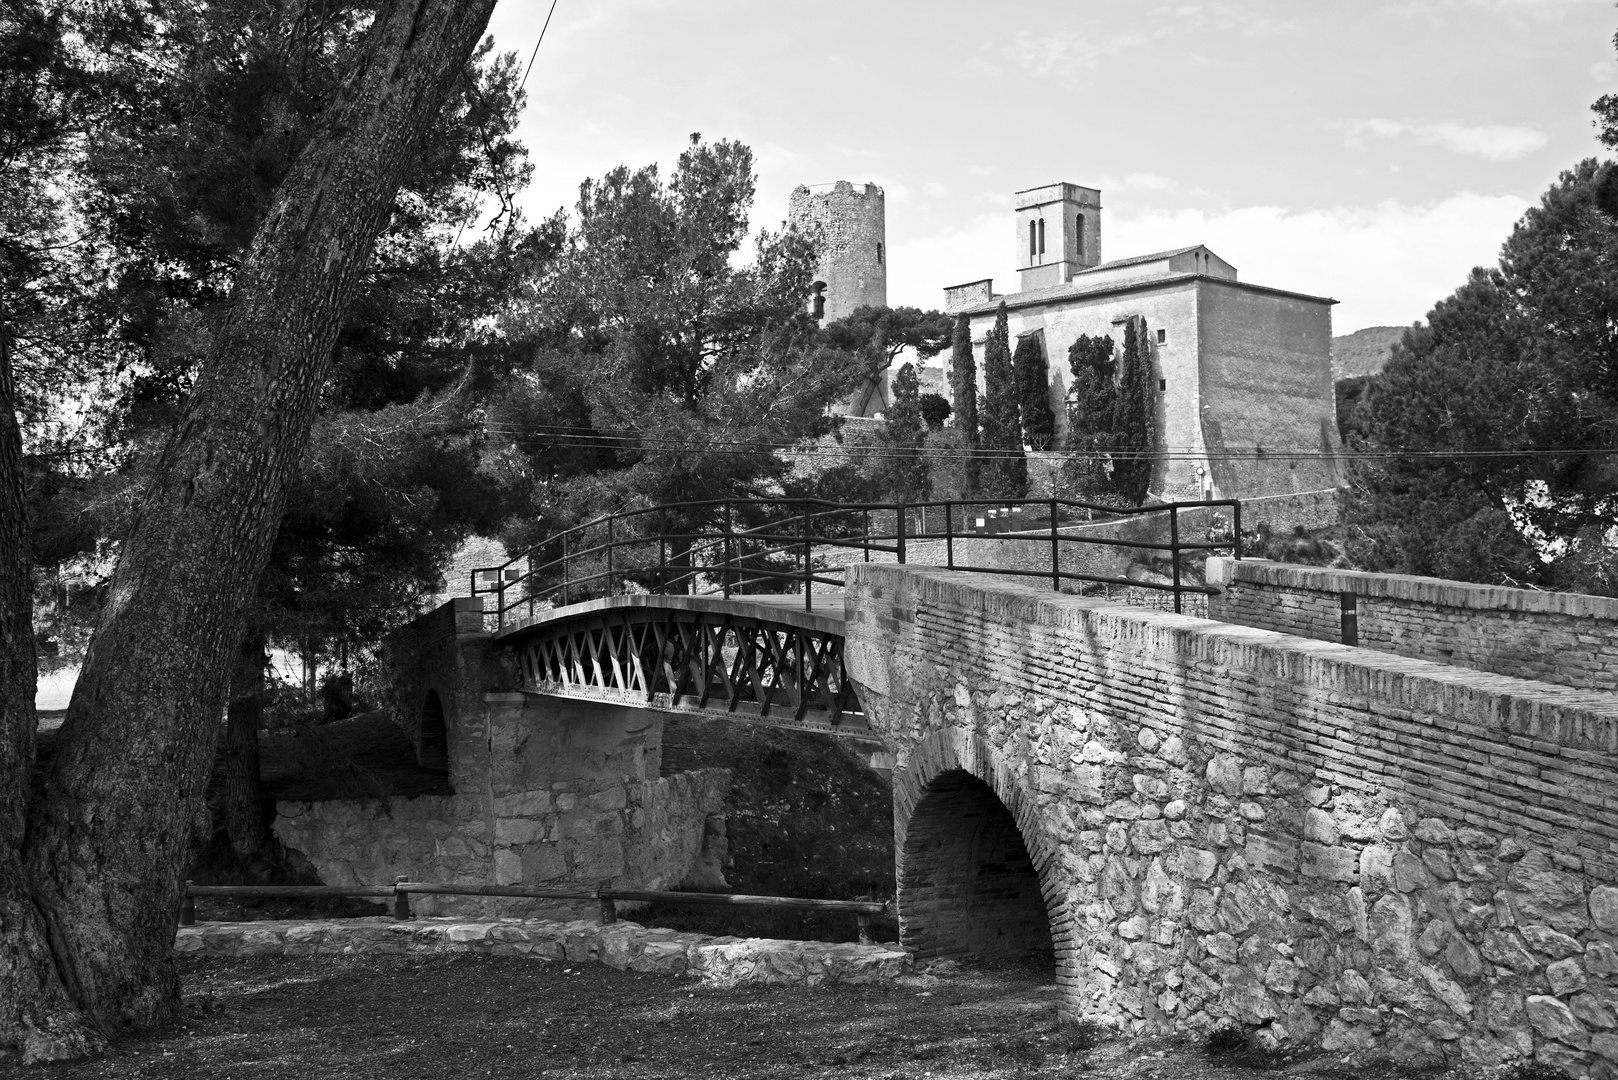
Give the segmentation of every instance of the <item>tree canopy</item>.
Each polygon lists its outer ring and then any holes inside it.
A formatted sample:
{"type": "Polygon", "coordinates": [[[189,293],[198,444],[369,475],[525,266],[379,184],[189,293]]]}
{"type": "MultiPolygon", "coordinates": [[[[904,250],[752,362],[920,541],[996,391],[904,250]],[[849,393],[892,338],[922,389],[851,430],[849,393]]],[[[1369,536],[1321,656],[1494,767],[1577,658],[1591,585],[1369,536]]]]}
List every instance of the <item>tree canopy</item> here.
{"type": "Polygon", "coordinates": [[[1564,173],[1512,230],[1496,267],[1475,269],[1467,282],[1431,310],[1426,325],[1408,329],[1382,373],[1366,389],[1350,430],[1357,430],[1348,517],[1364,539],[1360,560],[1373,567],[1486,582],[1517,582],[1618,595],[1618,571],[1607,539],[1618,520],[1618,460],[1610,453],[1618,405],[1618,226],[1599,204],[1615,168],[1591,159],[1564,173]]]}

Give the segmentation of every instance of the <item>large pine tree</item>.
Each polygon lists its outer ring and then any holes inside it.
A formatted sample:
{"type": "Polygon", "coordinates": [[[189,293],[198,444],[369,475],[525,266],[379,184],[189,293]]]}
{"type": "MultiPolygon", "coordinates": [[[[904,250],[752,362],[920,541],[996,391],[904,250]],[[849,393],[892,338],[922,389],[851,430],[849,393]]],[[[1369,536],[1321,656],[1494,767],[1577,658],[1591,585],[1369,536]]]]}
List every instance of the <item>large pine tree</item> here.
{"type": "Polygon", "coordinates": [[[985,384],[982,432],[983,465],[981,470],[982,490],[989,497],[1013,500],[1024,498],[1027,492],[1027,467],[1018,408],[1018,389],[1009,342],[1007,306],[1002,301],[997,312],[995,323],[985,343],[985,384]]]}
{"type": "Polygon", "coordinates": [[[1084,501],[1109,503],[1115,501],[1109,452],[1113,445],[1117,399],[1115,345],[1110,336],[1096,337],[1081,335],[1069,349],[1068,358],[1071,376],[1068,406],[1067,457],[1063,465],[1061,486],[1066,495],[1084,501]]]}
{"type": "Polygon", "coordinates": [[[878,444],[883,452],[881,474],[884,479],[884,497],[895,502],[919,502],[927,498],[928,464],[923,449],[927,428],[920,409],[919,381],[914,365],[907,363],[902,365],[892,380],[892,401],[878,444]]]}

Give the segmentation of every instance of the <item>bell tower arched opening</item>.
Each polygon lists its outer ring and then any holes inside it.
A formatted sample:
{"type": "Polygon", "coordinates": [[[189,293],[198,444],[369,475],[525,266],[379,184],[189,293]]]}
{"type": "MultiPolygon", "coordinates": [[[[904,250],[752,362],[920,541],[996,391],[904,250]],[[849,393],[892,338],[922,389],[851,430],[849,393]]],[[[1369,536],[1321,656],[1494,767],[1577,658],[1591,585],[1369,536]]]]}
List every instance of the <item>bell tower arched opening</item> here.
{"type": "Polygon", "coordinates": [[[1055,958],[1050,920],[1037,871],[1012,813],[988,784],[962,769],[943,772],[924,787],[905,829],[898,884],[902,942],[919,957],[974,955],[1000,959],[1055,958]]]}

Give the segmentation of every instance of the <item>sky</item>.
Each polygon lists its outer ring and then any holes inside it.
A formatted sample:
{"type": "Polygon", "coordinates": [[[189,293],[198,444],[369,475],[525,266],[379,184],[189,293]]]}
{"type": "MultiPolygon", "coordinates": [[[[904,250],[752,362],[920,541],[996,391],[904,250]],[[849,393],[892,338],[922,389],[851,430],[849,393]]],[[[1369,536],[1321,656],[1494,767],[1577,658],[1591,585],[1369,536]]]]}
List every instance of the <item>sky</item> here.
{"type": "MultiPolygon", "coordinates": [[[[622,164],[672,166],[692,133],[746,142],[756,153],[755,227],[780,228],[791,188],[845,179],[885,188],[890,304],[942,308],[944,286],[993,276],[997,293],[1016,291],[1013,192],[1062,180],[1102,189],[1105,259],[1203,243],[1237,267],[1243,281],[1336,298],[1334,333],[1419,321],[1477,265],[1493,264],[1511,227],[1567,167],[1605,152],[1593,135],[1591,101],[1618,88],[1613,0],[1266,0],[1168,5],[1112,0],[1001,0],[997,3],[735,0],[558,0],[526,85],[529,102],[520,131],[536,171],[521,204],[534,219],[575,204],[579,182],[622,164]]],[[[497,48],[529,58],[551,0],[502,0],[489,26],[497,48]]]]}

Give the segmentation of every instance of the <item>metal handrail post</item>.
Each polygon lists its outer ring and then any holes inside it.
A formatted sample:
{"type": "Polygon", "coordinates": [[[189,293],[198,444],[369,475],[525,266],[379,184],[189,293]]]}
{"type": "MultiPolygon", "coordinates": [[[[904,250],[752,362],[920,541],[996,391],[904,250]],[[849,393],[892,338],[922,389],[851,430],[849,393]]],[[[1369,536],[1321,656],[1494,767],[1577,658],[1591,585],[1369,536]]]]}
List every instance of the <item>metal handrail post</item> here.
{"type": "Polygon", "coordinates": [[[946,500],[944,507],[945,512],[946,568],[953,569],[953,502],[946,500]]]}
{"type": "Polygon", "coordinates": [[[1059,552],[1059,534],[1057,518],[1057,500],[1053,498],[1050,502],[1050,532],[1052,563],[1052,581],[1053,591],[1061,592],[1061,578],[1059,552]]]}
{"type": "Polygon", "coordinates": [[[730,597],[730,570],[733,558],[732,543],[732,527],[731,504],[727,499],[722,508],[723,522],[723,561],[720,575],[722,596],[727,601],[730,597]]]}
{"type": "Polygon", "coordinates": [[[897,515],[896,546],[898,563],[903,566],[906,562],[906,556],[907,504],[901,503],[898,507],[897,515]]]}
{"type": "Polygon", "coordinates": [[[810,543],[810,515],[809,504],[807,500],[803,500],[800,505],[801,511],[802,545],[803,549],[804,605],[806,611],[812,611],[812,563],[810,543]]]}
{"type": "Polygon", "coordinates": [[[1242,559],[1241,503],[1237,500],[1233,505],[1234,512],[1233,516],[1234,524],[1234,558],[1238,561],[1242,559]]]}
{"type": "Polygon", "coordinates": [[[1180,554],[1178,528],[1178,507],[1170,507],[1170,549],[1174,604],[1175,613],[1182,613],[1182,601],[1179,558],[1180,554]]]}
{"type": "Polygon", "coordinates": [[[505,571],[503,565],[497,572],[498,577],[497,590],[497,608],[496,615],[497,619],[496,626],[497,631],[503,628],[506,608],[505,603],[505,571]]]}
{"type": "Polygon", "coordinates": [[[871,541],[870,512],[868,508],[863,510],[864,524],[862,539],[862,547],[863,561],[869,564],[870,558],[871,541]]]}
{"type": "Polygon", "coordinates": [[[657,569],[657,589],[660,594],[666,587],[667,551],[666,553],[667,540],[666,535],[660,533],[658,538],[659,544],[659,559],[657,569]]]}
{"type": "Polygon", "coordinates": [[[568,531],[564,530],[562,537],[562,563],[563,585],[563,606],[567,606],[570,602],[570,588],[571,584],[570,573],[570,561],[568,539],[568,531]]]}
{"type": "Polygon", "coordinates": [[[609,597],[615,595],[614,580],[614,516],[609,515],[607,519],[607,548],[606,552],[607,586],[607,593],[609,597]]]}

